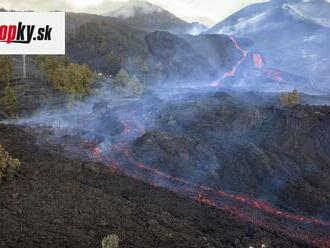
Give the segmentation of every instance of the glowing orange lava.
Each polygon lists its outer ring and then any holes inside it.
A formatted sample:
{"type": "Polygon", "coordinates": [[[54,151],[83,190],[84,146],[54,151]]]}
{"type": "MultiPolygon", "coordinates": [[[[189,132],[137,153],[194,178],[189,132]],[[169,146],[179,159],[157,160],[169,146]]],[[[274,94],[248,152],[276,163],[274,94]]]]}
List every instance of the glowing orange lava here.
{"type": "Polygon", "coordinates": [[[282,83],[288,83],[288,81],[284,79],[280,71],[274,70],[270,70],[266,71],[266,76],[277,82],[282,83]]]}
{"type": "Polygon", "coordinates": [[[263,59],[261,55],[257,53],[253,54],[253,60],[256,68],[263,68],[264,66],[264,64],[263,59]]]}
{"type": "Polygon", "coordinates": [[[238,43],[234,37],[229,37],[230,39],[233,43],[236,49],[240,51],[242,55],[241,59],[238,61],[232,69],[231,71],[225,73],[221,79],[220,80],[220,81],[229,77],[231,77],[235,76],[238,69],[242,63],[243,63],[247,56],[247,51],[246,51],[240,47],[238,43]]]}
{"type": "Polygon", "coordinates": [[[239,60],[230,71],[224,73],[224,74],[219,80],[215,80],[210,83],[210,87],[216,88],[220,86],[221,85],[221,81],[227,78],[235,76],[238,69],[247,57],[247,51],[240,47],[238,43],[234,37],[230,36],[229,38],[232,42],[234,46],[242,55],[242,56],[239,60]]]}
{"type": "MultiPolygon", "coordinates": [[[[279,232],[291,237],[309,242],[319,247],[326,248],[330,248],[330,222],[315,218],[298,215],[281,210],[276,208],[269,203],[265,201],[254,199],[246,195],[236,194],[224,191],[224,190],[196,184],[188,180],[167,174],[157,169],[157,166],[149,166],[136,160],[128,147],[130,146],[129,141],[123,141],[115,143],[108,149],[109,153],[106,157],[102,157],[105,153],[96,145],[91,142],[84,141],[84,146],[91,151],[92,156],[96,159],[109,163],[111,170],[123,173],[130,177],[147,182],[154,187],[164,187],[174,192],[191,198],[197,201],[229,213],[244,221],[246,221],[270,230],[279,232]]],[[[133,117],[136,113],[131,113],[132,119],[124,124],[125,128],[121,135],[123,140],[130,140],[131,136],[143,135],[145,131],[143,125],[137,121],[137,118],[133,117]]]]}

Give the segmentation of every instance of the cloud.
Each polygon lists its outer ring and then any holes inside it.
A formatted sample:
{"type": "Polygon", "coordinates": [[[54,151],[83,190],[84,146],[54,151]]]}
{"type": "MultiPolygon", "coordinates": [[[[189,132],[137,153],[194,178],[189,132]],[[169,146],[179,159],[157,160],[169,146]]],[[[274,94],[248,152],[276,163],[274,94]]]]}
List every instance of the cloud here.
{"type": "MultiPolygon", "coordinates": [[[[234,12],[247,5],[257,2],[262,2],[265,0],[178,0],[149,0],[149,2],[160,6],[180,17],[190,21],[194,19],[202,19],[207,20],[208,24],[212,24],[209,22],[218,22],[234,12]]],[[[36,0],[0,0],[0,5],[8,9],[23,10],[32,10],[41,11],[54,10],[73,11],[77,11],[101,14],[118,9],[126,0],[58,0],[54,1],[36,0]]]]}
{"type": "Polygon", "coordinates": [[[0,6],[11,10],[33,10],[38,11],[59,10],[73,10],[74,8],[75,7],[66,0],[58,0],[54,1],[36,0],[0,0],[0,6]]]}

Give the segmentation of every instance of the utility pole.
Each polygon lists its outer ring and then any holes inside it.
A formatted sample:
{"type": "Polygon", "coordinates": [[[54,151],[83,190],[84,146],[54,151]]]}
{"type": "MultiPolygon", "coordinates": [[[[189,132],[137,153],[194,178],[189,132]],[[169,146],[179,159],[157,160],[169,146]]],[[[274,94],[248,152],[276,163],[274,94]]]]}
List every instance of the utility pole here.
{"type": "Polygon", "coordinates": [[[26,79],[26,55],[23,55],[23,79],[26,79]]]}

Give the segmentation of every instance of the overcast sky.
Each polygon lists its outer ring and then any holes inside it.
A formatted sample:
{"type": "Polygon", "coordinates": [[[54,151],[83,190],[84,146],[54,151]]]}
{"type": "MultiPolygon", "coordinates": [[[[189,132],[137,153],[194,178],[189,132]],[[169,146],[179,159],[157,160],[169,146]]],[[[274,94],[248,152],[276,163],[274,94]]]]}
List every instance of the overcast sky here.
{"type": "MultiPolygon", "coordinates": [[[[232,13],[247,5],[252,3],[266,1],[264,0],[150,0],[148,1],[166,9],[184,19],[190,21],[196,20],[206,22],[209,24],[213,24],[223,19],[232,13]]],[[[0,6],[10,9],[21,10],[33,10],[40,11],[53,10],[74,11],[87,12],[101,14],[108,12],[120,6],[126,0],[50,0],[0,0],[0,6]]]]}

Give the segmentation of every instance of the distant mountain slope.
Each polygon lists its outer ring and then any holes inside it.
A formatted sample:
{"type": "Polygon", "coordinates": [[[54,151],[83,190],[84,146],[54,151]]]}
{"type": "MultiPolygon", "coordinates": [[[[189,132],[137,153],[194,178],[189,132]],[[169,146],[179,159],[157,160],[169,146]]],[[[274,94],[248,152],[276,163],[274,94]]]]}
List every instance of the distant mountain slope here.
{"type": "Polygon", "coordinates": [[[329,41],[330,37],[330,30],[328,26],[330,22],[330,4],[324,0],[296,1],[273,1],[251,5],[237,12],[223,21],[211,28],[207,33],[214,34],[224,33],[230,35],[245,37],[254,41],[255,45],[253,51],[257,51],[263,55],[262,60],[268,67],[277,68],[284,71],[305,77],[309,83],[302,86],[309,86],[330,89],[330,76],[328,72],[330,65],[329,53],[330,45],[329,41]]]}
{"type": "Polygon", "coordinates": [[[125,3],[119,8],[113,11],[104,14],[108,16],[119,18],[123,20],[130,25],[135,27],[148,29],[151,30],[163,30],[184,33],[196,32],[196,30],[200,30],[200,32],[206,30],[206,26],[198,23],[189,23],[184,21],[168,11],[160,7],[145,1],[140,1],[137,0],[133,1],[129,1],[125,3]]]}
{"type": "Polygon", "coordinates": [[[161,64],[162,69],[160,73],[162,77],[160,81],[162,84],[167,83],[180,83],[192,85],[202,85],[213,80],[217,80],[224,71],[233,66],[239,58],[239,52],[235,48],[232,42],[227,36],[213,35],[200,35],[196,36],[186,35],[181,36],[162,31],[157,31],[147,35],[145,39],[154,61],[161,64]]]}
{"type": "Polygon", "coordinates": [[[94,70],[106,73],[116,74],[117,71],[113,71],[109,59],[109,55],[121,58],[123,68],[129,59],[140,58],[145,58],[148,54],[146,45],[143,37],[147,34],[144,30],[138,29],[129,25],[121,19],[96,15],[72,13],[67,13],[66,18],[66,52],[69,57],[80,63],[88,63],[94,70]]]}
{"type": "Polygon", "coordinates": [[[330,27],[330,3],[326,1],[322,0],[305,0],[307,1],[297,2],[294,7],[296,11],[303,15],[307,18],[314,21],[314,22],[324,26],[326,27],[330,27]]]}

